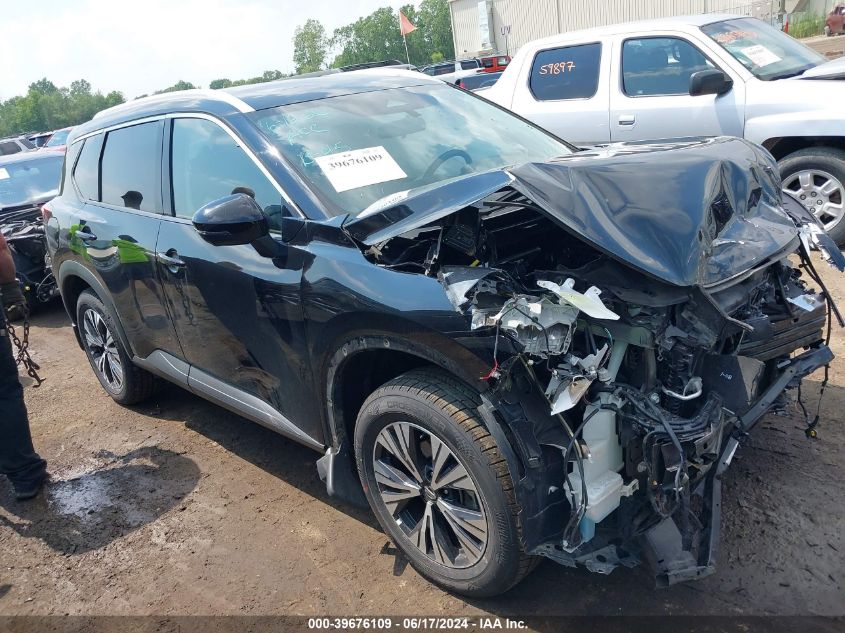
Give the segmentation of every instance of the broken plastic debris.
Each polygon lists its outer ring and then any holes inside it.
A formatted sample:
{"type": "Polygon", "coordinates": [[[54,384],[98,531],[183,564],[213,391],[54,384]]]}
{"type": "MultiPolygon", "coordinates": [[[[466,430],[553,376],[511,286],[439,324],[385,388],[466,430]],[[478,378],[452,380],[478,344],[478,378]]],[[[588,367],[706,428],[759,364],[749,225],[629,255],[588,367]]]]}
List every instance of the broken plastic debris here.
{"type": "Polygon", "coordinates": [[[818,300],[814,295],[806,294],[793,298],[788,296],[787,300],[794,305],[808,312],[810,312],[824,305],[824,302],[818,300]]]}
{"type": "Polygon", "coordinates": [[[566,383],[562,383],[557,392],[551,406],[551,414],[555,415],[573,408],[582,398],[593,381],[583,376],[574,376],[570,382],[566,383]]]}
{"type": "Polygon", "coordinates": [[[574,290],[574,279],[568,277],[562,286],[547,280],[537,280],[538,285],[556,294],[564,301],[590,316],[597,319],[618,320],[619,316],[604,306],[599,296],[601,292],[597,287],[592,286],[583,294],[574,290]]]}

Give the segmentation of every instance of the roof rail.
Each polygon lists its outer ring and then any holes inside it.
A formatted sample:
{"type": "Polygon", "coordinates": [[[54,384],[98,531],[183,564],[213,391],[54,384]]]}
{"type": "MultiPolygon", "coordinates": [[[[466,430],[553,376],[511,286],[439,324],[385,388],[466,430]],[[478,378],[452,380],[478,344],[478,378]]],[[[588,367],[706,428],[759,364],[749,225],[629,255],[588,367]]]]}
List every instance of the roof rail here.
{"type": "Polygon", "coordinates": [[[194,89],[161,93],[135,99],[100,111],[95,114],[91,119],[96,119],[109,114],[119,113],[123,110],[136,105],[153,104],[170,100],[176,95],[190,95],[227,103],[231,105],[240,112],[244,113],[253,112],[253,108],[239,98],[224,90],[200,89],[194,89]]]}

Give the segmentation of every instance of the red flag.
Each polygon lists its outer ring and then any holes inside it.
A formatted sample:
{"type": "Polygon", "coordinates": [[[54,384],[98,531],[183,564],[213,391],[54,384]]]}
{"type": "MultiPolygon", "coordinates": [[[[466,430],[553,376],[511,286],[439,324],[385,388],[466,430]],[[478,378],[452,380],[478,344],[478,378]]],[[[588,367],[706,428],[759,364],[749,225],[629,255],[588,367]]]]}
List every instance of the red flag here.
{"type": "Polygon", "coordinates": [[[417,29],[404,14],[403,14],[401,10],[399,11],[400,23],[400,33],[404,36],[412,32],[417,29]]]}

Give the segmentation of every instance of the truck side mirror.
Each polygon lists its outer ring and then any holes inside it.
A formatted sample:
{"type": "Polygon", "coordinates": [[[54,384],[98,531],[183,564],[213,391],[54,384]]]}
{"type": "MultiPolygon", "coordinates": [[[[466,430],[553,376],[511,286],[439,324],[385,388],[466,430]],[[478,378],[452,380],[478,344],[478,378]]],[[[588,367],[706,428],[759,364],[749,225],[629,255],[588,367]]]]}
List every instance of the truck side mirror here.
{"type": "Polygon", "coordinates": [[[727,92],[732,88],[733,80],[722,71],[715,69],[710,69],[693,73],[690,77],[689,92],[690,96],[697,96],[711,94],[721,95],[727,92]]]}

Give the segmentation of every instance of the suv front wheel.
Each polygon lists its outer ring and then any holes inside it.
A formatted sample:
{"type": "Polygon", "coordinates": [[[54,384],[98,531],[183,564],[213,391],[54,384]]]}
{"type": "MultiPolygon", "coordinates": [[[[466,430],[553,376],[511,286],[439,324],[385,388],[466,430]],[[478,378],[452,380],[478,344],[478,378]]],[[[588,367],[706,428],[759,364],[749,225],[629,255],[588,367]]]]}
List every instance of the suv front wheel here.
{"type": "Polygon", "coordinates": [[[103,387],[112,398],[120,404],[126,405],[138,403],[150,397],[157,390],[158,384],[156,377],[133,364],[117,333],[116,325],[100,299],[92,290],[85,290],[80,296],[77,303],[77,325],[84,349],[94,372],[103,387]]]}
{"type": "Polygon", "coordinates": [[[489,596],[502,593],[521,580],[533,567],[535,559],[522,553],[519,537],[519,511],[509,470],[498,446],[477,416],[477,398],[469,388],[443,372],[431,370],[413,370],[384,384],[367,399],[358,416],[354,441],[358,469],[368,501],[385,531],[421,575],[451,591],[473,596],[489,596]]]}

